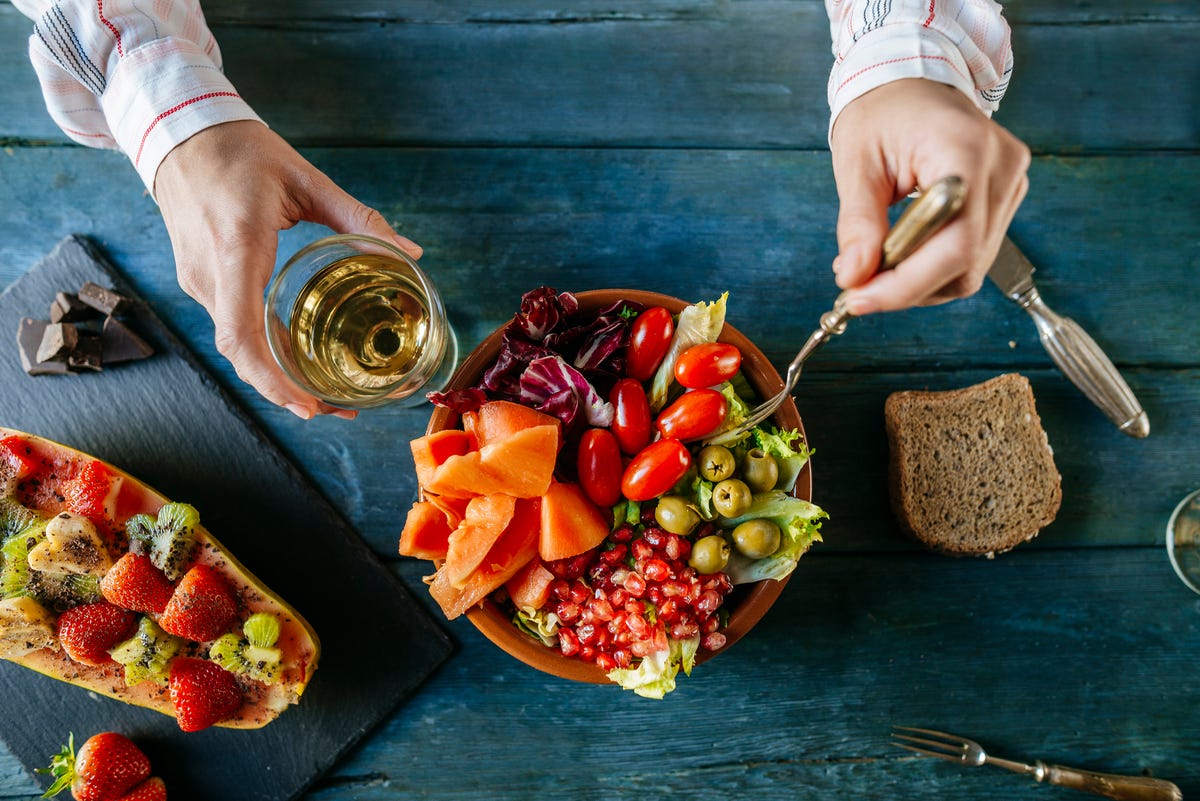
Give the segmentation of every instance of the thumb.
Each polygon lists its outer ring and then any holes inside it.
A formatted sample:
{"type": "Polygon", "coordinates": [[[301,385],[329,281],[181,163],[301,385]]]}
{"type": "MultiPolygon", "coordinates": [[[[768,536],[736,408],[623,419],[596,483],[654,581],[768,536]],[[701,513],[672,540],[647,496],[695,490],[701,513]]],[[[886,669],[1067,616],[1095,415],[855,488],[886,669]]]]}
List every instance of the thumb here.
{"type": "Polygon", "coordinates": [[[833,263],[837,283],[843,290],[861,285],[870,279],[877,270],[888,225],[887,212],[894,190],[886,176],[868,168],[853,166],[837,171],[836,177],[839,196],[839,210],[837,224],[837,235],[839,254],[833,263]]]}
{"type": "Polygon", "coordinates": [[[364,234],[392,243],[414,259],[419,259],[424,250],[414,242],[396,233],[378,211],[363,204],[347,193],[326,176],[321,176],[325,179],[319,182],[309,200],[309,221],[323,224],[340,234],[364,234]]]}

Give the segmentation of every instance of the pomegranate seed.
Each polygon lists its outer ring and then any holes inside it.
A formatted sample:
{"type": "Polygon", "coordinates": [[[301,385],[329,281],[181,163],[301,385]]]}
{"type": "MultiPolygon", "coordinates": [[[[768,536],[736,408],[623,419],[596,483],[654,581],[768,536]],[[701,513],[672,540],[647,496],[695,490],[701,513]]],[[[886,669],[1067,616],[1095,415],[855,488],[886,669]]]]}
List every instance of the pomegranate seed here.
{"type": "Polygon", "coordinates": [[[680,610],[680,603],[674,598],[666,598],[658,607],[658,616],[665,622],[672,622],[679,618],[680,610]]]}
{"type": "Polygon", "coordinates": [[[717,632],[706,634],[701,642],[701,647],[710,651],[715,651],[725,646],[726,641],[726,637],[723,633],[717,632]]]}
{"type": "Polygon", "coordinates": [[[614,565],[624,560],[628,553],[628,547],[624,544],[618,544],[611,549],[600,554],[601,561],[609,565],[614,565]]]}
{"type": "Polygon", "coordinates": [[[662,547],[668,535],[667,532],[657,528],[650,528],[644,532],[642,540],[651,547],[656,549],[662,547]]]}
{"type": "Polygon", "coordinates": [[[657,651],[667,650],[669,646],[667,635],[665,629],[661,627],[657,627],[654,631],[654,635],[653,642],[655,646],[654,650],[657,651]]]}
{"type": "Polygon", "coordinates": [[[646,591],[646,581],[639,574],[630,572],[623,584],[623,588],[632,596],[636,598],[642,596],[646,591]]]}
{"type": "Polygon", "coordinates": [[[647,561],[642,572],[649,581],[662,582],[669,578],[671,573],[669,565],[661,559],[654,558],[647,561]]]}
{"type": "Polygon", "coordinates": [[[675,639],[680,640],[688,639],[699,634],[699,628],[693,621],[681,621],[673,626],[670,632],[670,636],[675,639]]]}
{"type": "Polygon", "coordinates": [[[720,619],[715,615],[711,615],[701,619],[701,629],[703,633],[710,634],[716,631],[720,625],[720,619]]]}
{"type": "Polygon", "coordinates": [[[595,660],[596,653],[596,649],[589,645],[581,645],[579,652],[579,657],[585,661],[589,661],[590,662],[595,660]]]}
{"type": "Polygon", "coordinates": [[[570,625],[574,623],[580,617],[581,609],[579,605],[569,601],[559,602],[555,608],[555,613],[563,624],[570,625]]]}
{"type": "Polygon", "coordinates": [[[627,524],[623,524],[609,535],[614,542],[621,543],[628,543],[633,539],[634,531],[633,527],[627,524]]]}
{"type": "Polygon", "coordinates": [[[612,656],[618,667],[626,668],[629,667],[632,661],[632,654],[627,648],[618,648],[612,652],[612,656]]]}
{"type": "Polygon", "coordinates": [[[631,615],[626,618],[626,624],[630,634],[637,637],[643,637],[649,628],[649,625],[645,619],[639,616],[631,615]]]}
{"type": "Polygon", "coordinates": [[[550,586],[550,591],[553,596],[559,600],[567,600],[570,596],[570,584],[566,580],[559,578],[552,582],[550,586]]]}
{"type": "Polygon", "coordinates": [[[598,631],[594,624],[590,623],[582,623],[575,629],[581,644],[591,644],[597,637],[598,631]]]}
{"type": "Polygon", "coordinates": [[[614,669],[617,665],[616,660],[607,653],[597,652],[595,662],[597,666],[606,671],[614,669]]]}
{"type": "Polygon", "coordinates": [[[672,535],[665,544],[663,549],[664,553],[669,559],[674,560],[680,559],[682,549],[680,544],[683,540],[676,535],[672,535]]]}
{"type": "Polygon", "coordinates": [[[612,567],[605,563],[601,562],[590,566],[587,570],[587,575],[593,585],[602,585],[608,580],[612,572],[612,567]]]}
{"type": "Polygon", "coordinates": [[[689,589],[689,586],[681,581],[673,579],[663,582],[662,587],[662,592],[665,597],[669,597],[685,596],[689,589]]]}
{"type": "Polygon", "coordinates": [[[646,593],[646,596],[649,601],[656,606],[661,605],[664,599],[664,595],[661,587],[657,586],[649,587],[646,593]]]}
{"type": "Polygon", "coordinates": [[[643,639],[631,643],[630,648],[631,654],[636,657],[645,657],[658,650],[654,645],[653,641],[649,639],[643,639]]]}
{"type": "Polygon", "coordinates": [[[711,614],[720,606],[722,600],[720,594],[713,590],[705,590],[700,597],[696,604],[697,610],[701,612],[711,614]]]}
{"type": "Polygon", "coordinates": [[[685,538],[679,538],[679,553],[677,557],[678,559],[685,560],[689,557],[692,549],[692,543],[685,538]]]}
{"type": "Polygon", "coordinates": [[[613,607],[609,601],[605,598],[597,598],[591,602],[590,609],[597,620],[606,622],[612,620],[614,613],[613,607]]]}
{"type": "Polygon", "coordinates": [[[561,628],[558,634],[560,651],[566,656],[572,656],[579,652],[580,646],[578,639],[573,631],[568,628],[561,628]]]}
{"type": "Polygon", "coordinates": [[[612,590],[609,594],[609,599],[614,607],[621,607],[625,606],[628,600],[628,593],[623,587],[619,587],[612,590]]]}
{"type": "Polygon", "coordinates": [[[692,581],[698,577],[698,572],[693,568],[689,566],[681,568],[678,574],[679,578],[685,581],[692,581]]]}
{"type": "Polygon", "coordinates": [[[633,542],[631,548],[632,555],[636,561],[640,562],[652,557],[654,553],[653,547],[643,538],[633,542]]]}
{"type": "Polygon", "coordinates": [[[591,597],[591,591],[582,581],[577,581],[571,586],[570,595],[570,600],[578,604],[582,604],[591,597]]]}

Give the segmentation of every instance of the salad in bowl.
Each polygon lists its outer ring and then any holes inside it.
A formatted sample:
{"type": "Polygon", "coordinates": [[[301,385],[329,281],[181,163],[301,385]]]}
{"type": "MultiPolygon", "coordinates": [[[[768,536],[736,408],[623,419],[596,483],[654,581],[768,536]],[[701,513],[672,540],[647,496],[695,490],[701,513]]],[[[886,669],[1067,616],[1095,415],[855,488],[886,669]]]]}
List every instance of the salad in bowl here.
{"type": "Polygon", "coordinates": [[[444,392],[429,395],[435,406],[426,434],[411,443],[421,496],[410,510],[400,539],[399,553],[435,562],[429,590],[449,619],[465,614],[484,635],[518,659],[551,674],[580,681],[616,683],[645,697],[661,698],[675,688],[677,676],[729,647],[756,624],[778,596],[802,554],[819,539],[825,512],[811,502],[811,456],[794,402],[785,401],[770,422],[737,436],[731,434],[755,404],[782,388],[782,380],[761,351],[725,320],[727,297],[691,304],[665,295],[635,290],[600,290],[575,294],[542,287],[525,294],[518,314],[471,353],[444,392]]]}

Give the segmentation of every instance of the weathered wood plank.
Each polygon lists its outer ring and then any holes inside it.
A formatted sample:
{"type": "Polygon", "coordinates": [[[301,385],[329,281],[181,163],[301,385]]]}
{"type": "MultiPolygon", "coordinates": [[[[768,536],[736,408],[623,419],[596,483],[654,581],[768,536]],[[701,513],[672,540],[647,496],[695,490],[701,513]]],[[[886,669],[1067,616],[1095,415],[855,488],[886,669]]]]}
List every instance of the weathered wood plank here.
{"type": "MultiPolygon", "coordinates": [[[[1013,233],[1043,268],[1037,277],[1047,301],[1091,330],[1121,366],[1149,412],[1155,433],[1143,443],[1121,437],[1050,365],[1025,314],[989,288],[973,299],[939,308],[861,320],[814,359],[801,385],[800,406],[816,448],[817,497],[834,515],[827,548],[905,548],[886,509],[881,403],[891,390],[965,383],[1016,368],[1032,376],[1066,483],[1067,501],[1058,521],[1037,545],[1154,543],[1174,502],[1200,481],[1190,462],[1197,449],[1197,322],[1188,304],[1197,265],[1197,209],[1183,201],[1198,183],[1196,158],[1037,159],[1033,169],[1033,189],[1013,233]],[[1110,526],[1093,510],[1110,505],[1119,490],[1121,523],[1110,526]]],[[[425,264],[441,285],[465,348],[510,316],[522,291],[547,281],[572,290],[614,285],[639,286],[693,298],[712,297],[739,280],[729,319],[758,341],[777,364],[785,364],[835,294],[826,266],[832,255],[832,185],[821,154],[600,151],[312,151],[316,162],[426,245],[425,264]],[[779,293],[779,276],[788,275],[790,292],[779,293]],[[484,275],[490,291],[477,290],[484,275]]],[[[0,281],[12,280],[66,232],[83,231],[102,241],[139,289],[338,505],[381,555],[389,555],[415,485],[405,442],[424,428],[425,410],[380,409],[353,423],[330,419],[303,423],[265,403],[237,380],[212,347],[208,317],[175,286],[168,242],[153,206],[119,156],[74,149],[19,149],[0,157],[0,191],[11,201],[0,215],[0,281]]],[[[311,228],[284,235],[284,252],[317,232],[311,228]]]]}
{"type": "Polygon", "coordinates": [[[1193,712],[1200,693],[1187,668],[1200,654],[1200,619],[1193,596],[1175,580],[1157,548],[1015,553],[991,562],[920,556],[807,556],[776,606],[753,633],[727,653],[701,667],[662,703],[644,702],[612,687],[576,685],[545,676],[509,659],[461,620],[449,626],[462,651],[428,686],[312,795],[320,799],[417,797],[700,798],[1000,799],[1031,791],[1022,779],[915,760],[886,743],[892,723],[939,726],[977,736],[998,752],[1136,774],[1144,769],[1178,781],[1188,793],[1200,789],[1200,721],[1193,712]],[[474,755],[471,771],[455,770],[465,755],[474,755]]]}
{"type": "MultiPolygon", "coordinates": [[[[1071,791],[1029,788],[1028,779],[921,760],[887,745],[892,723],[937,726],[974,736],[999,753],[1132,774],[1146,771],[1178,782],[1187,798],[1200,790],[1200,720],[1194,713],[1200,692],[1189,668],[1200,658],[1200,618],[1195,598],[1175,580],[1158,548],[1018,551],[991,562],[922,555],[810,555],[760,626],[728,653],[698,668],[663,703],[638,699],[613,687],[580,685],[542,675],[504,655],[461,619],[447,625],[461,651],[424,689],[308,796],[315,800],[532,798],[633,799],[685,796],[698,799],[827,797],[875,799],[1010,799],[1023,792],[1068,800],[1071,791]]],[[[400,575],[418,593],[420,570],[406,563],[400,575]]],[[[13,797],[29,791],[16,784],[0,786],[13,797]]]]}
{"type": "MultiPolygon", "coordinates": [[[[831,60],[827,24],[820,4],[752,2],[702,6],[689,14],[677,3],[638,14],[616,9],[585,20],[552,18],[541,25],[531,8],[490,21],[466,19],[423,21],[429,3],[393,5],[398,24],[361,20],[214,22],[229,74],[246,98],[285,136],[300,144],[411,144],[825,148],[827,119],[825,80],[831,60]],[[273,47],[260,47],[266,25],[273,47]]],[[[1196,148],[1196,130],[1187,105],[1178,101],[1177,88],[1192,81],[1200,19],[1192,16],[1105,24],[1013,25],[1018,74],[999,119],[1043,153],[1132,148],[1196,148]]],[[[0,139],[64,141],[45,113],[23,45],[30,24],[9,5],[0,4],[0,41],[14,43],[0,51],[0,107],[7,111],[0,125],[0,139]]]]}

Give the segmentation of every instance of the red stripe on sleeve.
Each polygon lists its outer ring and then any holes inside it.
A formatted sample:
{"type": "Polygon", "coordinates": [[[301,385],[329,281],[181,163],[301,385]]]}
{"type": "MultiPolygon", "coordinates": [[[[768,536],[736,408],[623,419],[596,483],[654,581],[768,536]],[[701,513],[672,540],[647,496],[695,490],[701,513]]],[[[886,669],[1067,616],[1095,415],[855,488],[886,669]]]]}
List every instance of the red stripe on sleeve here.
{"type": "Polygon", "coordinates": [[[153,119],[144,133],[134,160],[135,168],[139,162],[147,138],[159,122],[186,107],[201,101],[217,97],[240,97],[237,93],[229,91],[217,91],[200,95],[186,100],[163,112],[153,119]]]}
{"type": "Polygon", "coordinates": [[[104,16],[103,4],[103,0],[97,0],[99,20],[112,32],[116,40],[116,46],[119,56],[124,56],[120,32],[116,28],[109,19],[104,16]]]}

